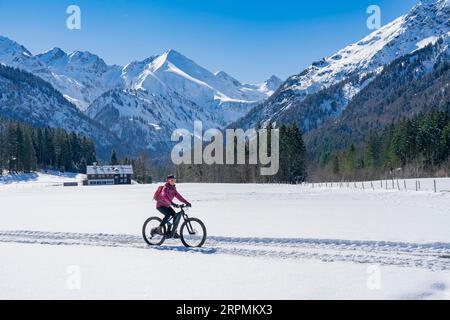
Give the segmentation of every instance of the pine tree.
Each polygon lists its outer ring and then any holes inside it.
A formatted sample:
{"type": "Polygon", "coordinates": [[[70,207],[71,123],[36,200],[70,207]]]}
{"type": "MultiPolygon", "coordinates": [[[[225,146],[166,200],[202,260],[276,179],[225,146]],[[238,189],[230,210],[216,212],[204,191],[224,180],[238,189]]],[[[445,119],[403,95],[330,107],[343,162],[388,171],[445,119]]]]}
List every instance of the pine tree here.
{"type": "Polygon", "coordinates": [[[79,172],[86,174],[87,172],[87,165],[86,161],[84,157],[82,157],[80,161],[79,170],[79,172]]]}
{"type": "Polygon", "coordinates": [[[279,167],[280,165],[279,172],[276,178],[278,182],[287,182],[289,173],[288,169],[289,165],[289,146],[288,129],[286,125],[282,125],[279,130],[280,134],[280,139],[279,144],[280,148],[279,153],[279,167]]]}
{"type": "Polygon", "coordinates": [[[82,156],[86,159],[85,160],[88,165],[92,165],[94,162],[98,162],[96,157],[95,146],[92,140],[88,139],[84,136],[81,143],[82,156]]]}
{"type": "Polygon", "coordinates": [[[81,145],[78,136],[75,132],[71,132],[69,136],[70,151],[71,153],[71,159],[75,169],[79,169],[80,163],[82,157],[81,152],[81,145]]]}
{"type": "Polygon", "coordinates": [[[339,158],[336,154],[333,161],[333,173],[334,175],[339,176],[340,174],[340,165],[339,158]]]}
{"type": "Polygon", "coordinates": [[[118,161],[116,152],[113,148],[110,160],[110,165],[118,165],[119,163],[119,161],[118,161]]]}
{"type": "Polygon", "coordinates": [[[372,169],[379,168],[381,164],[380,161],[380,155],[381,143],[380,139],[376,133],[372,131],[370,131],[368,135],[368,136],[364,150],[364,159],[365,167],[369,169],[372,169]]]}
{"type": "Polygon", "coordinates": [[[0,177],[3,173],[3,170],[6,169],[6,156],[5,151],[6,153],[5,144],[6,146],[5,137],[5,133],[4,124],[2,120],[0,118],[0,177]]]}
{"type": "Polygon", "coordinates": [[[42,164],[45,168],[54,167],[57,165],[56,162],[56,149],[54,140],[54,135],[53,131],[48,128],[45,128],[43,134],[43,157],[42,164]]]}
{"type": "Polygon", "coordinates": [[[5,149],[5,155],[4,155],[7,166],[8,171],[11,172],[17,171],[17,143],[16,134],[17,134],[15,126],[12,122],[8,122],[8,123],[5,130],[5,136],[4,140],[5,146],[4,151],[5,149]]]}
{"type": "Polygon", "coordinates": [[[36,170],[36,155],[34,147],[32,141],[31,130],[28,128],[23,128],[23,139],[22,154],[20,155],[21,159],[21,162],[23,166],[22,168],[23,172],[28,173],[36,170]]]}
{"type": "Polygon", "coordinates": [[[356,169],[356,149],[354,144],[352,144],[346,155],[345,168],[348,174],[349,173],[351,175],[353,174],[355,169],[356,169]]]}
{"type": "Polygon", "coordinates": [[[24,171],[25,165],[24,161],[27,155],[26,154],[27,150],[25,148],[24,138],[24,134],[22,128],[20,124],[16,124],[16,142],[17,148],[16,157],[17,161],[16,167],[16,171],[24,171]]]}
{"type": "Polygon", "coordinates": [[[130,165],[131,164],[131,160],[127,157],[126,157],[122,160],[122,164],[125,165],[130,165]]]}
{"type": "Polygon", "coordinates": [[[302,182],[306,180],[306,148],[299,128],[297,124],[293,124],[288,130],[287,132],[289,139],[288,145],[289,163],[289,173],[288,182],[295,183],[302,182]]]}
{"type": "Polygon", "coordinates": [[[440,150],[441,158],[443,161],[447,160],[448,162],[450,155],[450,120],[447,125],[442,131],[441,137],[440,140],[440,150]]]}

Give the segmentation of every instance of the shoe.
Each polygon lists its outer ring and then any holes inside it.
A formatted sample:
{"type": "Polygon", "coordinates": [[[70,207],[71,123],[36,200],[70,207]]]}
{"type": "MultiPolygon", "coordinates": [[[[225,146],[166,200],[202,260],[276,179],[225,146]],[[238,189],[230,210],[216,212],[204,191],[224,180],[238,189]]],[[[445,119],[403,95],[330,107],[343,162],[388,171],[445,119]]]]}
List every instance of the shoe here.
{"type": "Polygon", "coordinates": [[[161,236],[163,235],[162,228],[163,227],[158,227],[151,230],[151,234],[152,238],[155,234],[157,235],[161,235],[161,236]]]}
{"type": "Polygon", "coordinates": [[[171,239],[172,237],[172,232],[168,231],[166,231],[164,235],[167,239],[171,239]]]}

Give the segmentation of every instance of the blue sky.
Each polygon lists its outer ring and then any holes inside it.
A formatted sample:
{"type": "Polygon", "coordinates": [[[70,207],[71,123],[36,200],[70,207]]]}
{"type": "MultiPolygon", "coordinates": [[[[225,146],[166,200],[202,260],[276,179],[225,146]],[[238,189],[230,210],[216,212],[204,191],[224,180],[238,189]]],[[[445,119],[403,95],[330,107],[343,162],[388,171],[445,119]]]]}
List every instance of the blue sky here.
{"type": "Polygon", "coordinates": [[[69,1],[62,0],[0,0],[0,34],[9,37],[25,46],[34,54],[56,46],[66,51],[87,50],[100,55],[107,63],[124,65],[131,61],[145,58],[174,48],[212,71],[223,70],[242,81],[252,83],[260,82],[274,74],[282,78],[298,73],[312,62],[332,53],[370,33],[366,25],[367,15],[366,10],[369,5],[379,5],[382,11],[382,21],[383,25],[408,11],[419,0],[322,0],[310,1],[274,0],[270,1],[252,0],[241,1],[225,0],[76,0],[69,1]],[[82,30],[67,30],[66,25],[66,8],[72,4],[78,5],[82,10],[82,30]]]}

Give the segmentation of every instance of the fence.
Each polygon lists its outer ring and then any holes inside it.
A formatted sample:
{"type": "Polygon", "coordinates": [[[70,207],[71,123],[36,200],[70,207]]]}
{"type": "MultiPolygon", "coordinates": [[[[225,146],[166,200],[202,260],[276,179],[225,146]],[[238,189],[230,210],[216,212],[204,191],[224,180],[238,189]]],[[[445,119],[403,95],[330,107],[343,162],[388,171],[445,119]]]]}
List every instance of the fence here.
{"type": "Polygon", "coordinates": [[[349,188],[365,190],[382,190],[413,191],[426,191],[438,193],[439,192],[450,192],[450,178],[429,178],[425,179],[394,179],[370,181],[357,181],[359,182],[351,181],[332,182],[310,183],[305,183],[306,186],[313,188],[349,188]]]}

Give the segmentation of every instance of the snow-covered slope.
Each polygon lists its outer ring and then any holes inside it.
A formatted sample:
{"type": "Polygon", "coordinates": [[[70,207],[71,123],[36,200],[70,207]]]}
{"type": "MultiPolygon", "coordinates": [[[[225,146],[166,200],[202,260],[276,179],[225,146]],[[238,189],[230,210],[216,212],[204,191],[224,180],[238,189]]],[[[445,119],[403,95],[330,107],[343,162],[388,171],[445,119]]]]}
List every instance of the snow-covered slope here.
{"type": "Polygon", "coordinates": [[[47,126],[55,128],[63,128],[69,131],[73,131],[92,138],[96,143],[98,151],[101,155],[104,151],[109,153],[111,147],[118,144],[118,139],[111,132],[101,125],[88,117],[67,100],[47,82],[32,74],[18,69],[0,65],[0,117],[13,119],[33,124],[39,126],[47,126]]]}
{"type": "Polygon", "coordinates": [[[212,73],[181,54],[172,49],[159,56],[154,56],[142,61],[132,62],[123,69],[122,77],[127,89],[118,89],[107,92],[94,101],[87,110],[88,115],[112,130],[127,143],[133,144],[138,148],[146,148],[156,151],[169,144],[172,131],[177,128],[183,128],[192,131],[194,120],[202,121],[204,128],[222,128],[243,116],[257,104],[272,94],[282,82],[275,75],[262,84],[258,85],[243,84],[224,72],[212,73]]]}
{"type": "Polygon", "coordinates": [[[84,52],[76,51],[68,54],[58,48],[54,48],[44,53],[36,55],[32,55],[25,47],[5,37],[0,36],[0,63],[27,71],[42,78],[51,84],[59,91],[63,94],[66,99],[73,103],[82,111],[86,109],[92,101],[104,92],[113,88],[122,86],[121,73],[121,67],[117,66],[108,66],[102,59],[95,55],[88,52],[84,52]]]}
{"type": "Polygon", "coordinates": [[[355,76],[356,81],[347,84],[347,89],[341,98],[349,102],[364,86],[358,79],[368,80],[365,76],[370,73],[376,74],[385,66],[398,58],[422,48],[428,44],[433,43],[439,38],[448,38],[450,31],[450,0],[426,0],[413,7],[410,12],[369,35],[360,41],[344,48],[333,55],[315,62],[300,74],[290,77],[271,98],[243,121],[250,125],[275,119],[291,108],[296,108],[303,99],[309,95],[317,92],[355,76]]]}
{"type": "Polygon", "coordinates": [[[6,65],[15,67],[27,70],[34,70],[45,69],[46,67],[38,58],[34,56],[24,47],[16,42],[5,37],[0,36],[0,63],[6,65]]]}
{"type": "Polygon", "coordinates": [[[142,62],[136,62],[124,68],[123,77],[130,89],[144,89],[152,93],[160,94],[166,91],[174,91],[194,102],[201,105],[233,101],[240,102],[256,102],[261,101],[267,98],[269,90],[260,90],[260,86],[244,85],[223,71],[214,74],[178,52],[174,50],[170,50],[157,57],[154,57],[142,62]]]}
{"type": "Polygon", "coordinates": [[[123,87],[122,79],[120,78],[122,67],[114,65],[109,67],[100,57],[89,52],[76,51],[68,54],[58,48],[54,48],[44,53],[36,56],[41,62],[47,66],[47,70],[43,71],[35,70],[31,70],[36,74],[51,83],[58,90],[63,93],[65,98],[75,104],[79,109],[83,111],[99,96],[103,93],[114,88],[123,87]]]}
{"type": "Polygon", "coordinates": [[[170,144],[170,138],[173,131],[178,128],[184,128],[192,131],[194,120],[201,120],[205,126],[212,127],[218,122],[211,110],[207,111],[202,107],[188,100],[174,92],[163,94],[151,94],[144,90],[113,90],[105,93],[93,102],[86,112],[91,118],[107,127],[119,137],[127,145],[131,145],[136,149],[142,149],[154,151],[153,158],[161,156],[158,151],[165,151],[164,157],[168,155],[167,151],[170,144]]]}

